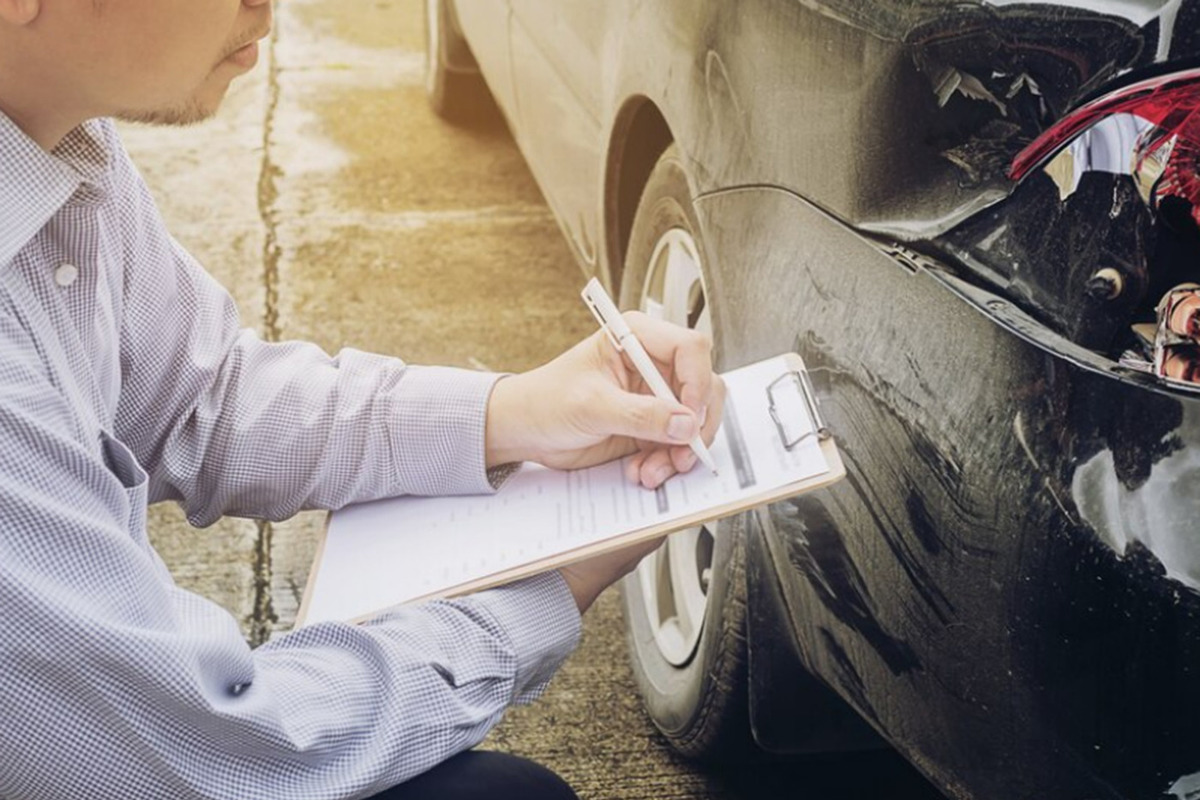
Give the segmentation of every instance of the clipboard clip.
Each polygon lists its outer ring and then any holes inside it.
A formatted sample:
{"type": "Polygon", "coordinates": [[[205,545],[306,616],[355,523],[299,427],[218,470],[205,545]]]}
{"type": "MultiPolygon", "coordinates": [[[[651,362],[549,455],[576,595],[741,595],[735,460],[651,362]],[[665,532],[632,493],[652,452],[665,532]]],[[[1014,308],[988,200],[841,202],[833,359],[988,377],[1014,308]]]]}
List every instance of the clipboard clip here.
{"type": "MultiPolygon", "coordinates": [[[[771,382],[766,389],[769,402],[769,412],[779,433],[781,441],[786,450],[790,450],[810,436],[814,436],[823,441],[831,437],[831,432],[820,415],[818,402],[807,372],[800,370],[791,370],[771,382]],[[798,410],[796,402],[801,402],[812,424],[810,429],[800,432],[789,432],[789,424],[783,415],[784,411],[790,410],[789,418],[795,415],[798,410]]],[[[795,429],[795,424],[791,423],[791,428],[795,429]]]]}

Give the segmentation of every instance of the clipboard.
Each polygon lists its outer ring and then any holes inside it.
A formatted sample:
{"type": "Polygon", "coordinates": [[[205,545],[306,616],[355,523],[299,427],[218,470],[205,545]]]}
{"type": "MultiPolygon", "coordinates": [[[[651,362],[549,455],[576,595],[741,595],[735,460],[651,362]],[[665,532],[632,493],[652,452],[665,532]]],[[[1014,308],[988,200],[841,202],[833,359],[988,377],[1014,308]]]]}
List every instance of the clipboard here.
{"type": "MultiPolygon", "coordinates": [[[[378,578],[360,577],[353,568],[355,560],[364,572],[393,557],[374,552],[370,542],[391,547],[409,537],[443,535],[435,530],[420,530],[422,517],[415,509],[464,507],[469,518],[480,502],[496,503],[516,480],[512,478],[497,494],[468,498],[424,498],[400,498],[372,503],[328,514],[297,618],[297,626],[328,620],[363,622],[399,605],[473,593],[558,568],[612,550],[738,513],[758,506],[829,486],[845,476],[845,469],[833,437],[820,412],[819,403],[804,365],[798,354],[788,353],[727,374],[727,387],[731,377],[753,370],[758,384],[743,390],[743,396],[763,394],[753,413],[760,442],[768,426],[777,445],[772,460],[802,459],[810,467],[820,455],[825,467],[818,473],[758,491],[753,486],[728,502],[708,503],[695,501],[696,509],[612,535],[592,534],[599,537],[583,543],[549,547],[527,559],[495,570],[482,565],[483,573],[434,587],[385,589],[377,586],[392,569],[382,570],[378,578]],[[352,526],[353,520],[368,517],[393,521],[397,537],[352,539],[363,529],[352,526]],[[357,603],[346,600],[346,592],[363,593],[364,599],[357,603]],[[345,525],[333,525],[335,513],[345,525]],[[395,517],[380,516],[394,508],[395,517]],[[758,420],[759,409],[768,420],[758,420]]],[[[559,526],[563,497],[546,498],[540,487],[538,496],[530,501],[522,491],[520,501],[528,504],[529,527],[538,526],[536,511],[544,512],[549,503],[560,503],[559,526]]],[[[531,477],[580,482],[601,467],[567,473],[537,468],[544,474],[531,477]]],[[[637,503],[661,502],[666,485],[658,490],[629,487],[637,503]]],[[[741,484],[748,464],[738,462],[737,448],[731,446],[727,462],[741,484]]],[[[457,521],[456,536],[472,524],[484,530],[489,525],[486,515],[470,521],[457,521]]],[[[451,573],[443,558],[432,557],[427,571],[451,573]]],[[[730,388],[723,427],[739,419],[730,411],[735,394],[730,388]]],[[[483,531],[471,541],[495,545],[483,531]]],[[[741,438],[741,431],[725,431],[727,441],[741,438]]],[[[437,574],[420,578],[427,584],[438,584],[437,574]]],[[[469,562],[466,548],[458,547],[453,552],[469,562]]],[[[622,471],[618,461],[610,468],[622,471]]]]}

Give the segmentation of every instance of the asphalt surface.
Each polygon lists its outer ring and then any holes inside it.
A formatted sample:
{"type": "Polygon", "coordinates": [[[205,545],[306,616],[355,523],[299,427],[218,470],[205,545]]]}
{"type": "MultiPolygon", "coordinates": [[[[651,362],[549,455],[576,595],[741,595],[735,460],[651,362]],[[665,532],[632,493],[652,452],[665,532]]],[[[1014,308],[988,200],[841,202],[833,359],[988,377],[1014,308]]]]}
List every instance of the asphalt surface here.
{"type": "MultiPolygon", "coordinates": [[[[277,28],[257,70],[237,83],[217,119],[188,129],[125,128],[125,139],[178,239],[236,296],[245,324],[271,340],[308,339],[332,351],[348,346],[402,356],[410,362],[517,371],[542,363],[592,331],[593,321],[577,297],[583,279],[519,154],[500,124],[469,132],[448,126],[432,115],[423,99],[420,0],[347,3],[342,0],[290,0],[277,6],[277,28]]],[[[616,592],[608,592],[587,616],[582,645],[537,705],[514,710],[484,745],[540,760],[562,774],[584,798],[663,799],[937,797],[890,753],[709,772],[676,758],[642,713],[627,661],[616,592]]],[[[237,617],[252,644],[292,628],[325,516],[311,512],[279,524],[227,519],[201,532],[190,528],[173,505],[152,508],[153,538],[181,585],[215,599],[237,617]]]]}

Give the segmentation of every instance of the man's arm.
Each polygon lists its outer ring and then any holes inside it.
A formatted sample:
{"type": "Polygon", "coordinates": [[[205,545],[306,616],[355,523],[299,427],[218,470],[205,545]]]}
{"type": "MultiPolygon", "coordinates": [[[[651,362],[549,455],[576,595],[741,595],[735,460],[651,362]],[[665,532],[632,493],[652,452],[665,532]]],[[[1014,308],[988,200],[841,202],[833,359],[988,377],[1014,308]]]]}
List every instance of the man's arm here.
{"type": "Polygon", "coordinates": [[[484,423],[488,398],[495,376],[463,370],[408,366],[399,360],[348,349],[332,357],[310,343],[266,343],[241,326],[231,297],[167,234],[143,182],[130,165],[122,161],[140,251],[154,254],[149,262],[126,265],[121,330],[122,387],[116,418],[116,435],[131,448],[150,475],[150,500],[179,499],[193,524],[208,525],[224,513],[282,519],[304,508],[330,508],[387,495],[474,493],[490,491],[484,463],[484,423]]]}
{"type": "Polygon", "coordinates": [[[402,361],[347,349],[332,358],[310,343],[262,343],[252,331],[242,330],[232,300],[167,233],[144,184],[124,155],[118,160],[139,251],[153,254],[149,263],[125,265],[121,347],[122,383],[116,430],[151,474],[151,500],[179,499],[194,524],[209,524],[224,513],[278,519],[307,507],[336,508],[351,502],[398,494],[480,493],[492,490],[484,467],[527,458],[558,468],[576,468],[631,454],[629,476],[651,489],[696,462],[686,443],[697,431],[710,443],[721,419],[723,384],[712,372],[710,342],[700,334],[636,314],[627,317],[677,395],[680,402],[661,401],[648,393],[635,369],[598,333],[540,368],[502,381],[493,396],[496,376],[455,369],[407,366],[402,361]]]}
{"type": "Polygon", "coordinates": [[[82,446],[72,434],[72,410],[46,379],[30,346],[6,347],[0,379],[0,597],[10,622],[0,628],[0,704],[11,724],[0,727],[0,796],[13,798],[118,797],[224,798],[351,797],[370,795],[478,742],[511,702],[531,699],[570,650],[579,634],[576,602],[561,576],[553,574],[462,600],[401,609],[368,625],[317,624],[250,651],[229,614],[207,601],[174,587],[144,537],[144,480],[119,449],[82,446]]]}

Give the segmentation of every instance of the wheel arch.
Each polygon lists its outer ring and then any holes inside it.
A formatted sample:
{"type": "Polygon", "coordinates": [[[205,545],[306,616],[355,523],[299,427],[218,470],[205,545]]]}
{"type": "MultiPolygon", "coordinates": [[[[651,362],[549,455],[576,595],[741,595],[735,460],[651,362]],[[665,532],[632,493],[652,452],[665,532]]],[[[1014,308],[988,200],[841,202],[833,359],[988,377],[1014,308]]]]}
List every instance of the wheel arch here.
{"type": "Polygon", "coordinates": [[[609,143],[604,186],[604,216],[605,248],[609,287],[615,296],[619,293],[630,236],[639,200],[658,159],[675,140],[674,133],[659,107],[646,95],[628,98],[615,116],[609,143]]]}

